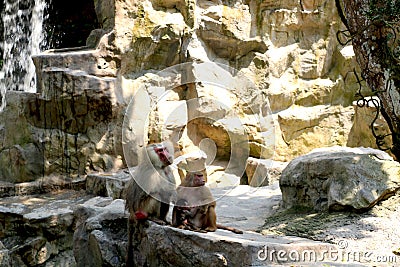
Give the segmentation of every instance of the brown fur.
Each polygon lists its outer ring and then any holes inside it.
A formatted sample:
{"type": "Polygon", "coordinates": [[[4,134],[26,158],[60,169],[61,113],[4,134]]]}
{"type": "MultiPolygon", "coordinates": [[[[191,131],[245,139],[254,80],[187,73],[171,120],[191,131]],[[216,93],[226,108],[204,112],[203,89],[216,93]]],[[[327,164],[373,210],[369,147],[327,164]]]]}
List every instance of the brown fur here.
{"type": "Polygon", "coordinates": [[[197,175],[202,173],[187,172],[185,179],[177,189],[178,199],[185,203],[185,205],[179,206],[175,205],[173,210],[172,225],[179,228],[204,232],[213,232],[219,229],[228,230],[238,234],[242,234],[242,231],[232,227],[229,227],[217,224],[216,206],[216,202],[209,188],[204,185],[204,180],[199,182],[197,175]],[[182,220],[183,216],[186,220],[182,220]]]}
{"type": "MultiPolygon", "coordinates": [[[[134,174],[135,178],[130,180],[125,192],[125,208],[129,211],[131,218],[136,211],[143,211],[147,213],[150,219],[157,219],[165,221],[169,207],[169,204],[175,194],[175,180],[169,165],[163,164],[153,150],[154,146],[160,144],[152,144],[147,146],[143,154],[141,161],[134,174]]],[[[169,153],[171,164],[173,160],[173,148],[171,143],[167,142],[162,143],[169,153]]]]}
{"type": "Polygon", "coordinates": [[[133,265],[133,251],[134,247],[133,242],[139,242],[138,240],[134,240],[133,235],[140,236],[141,223],[136,216],[136,213],[146,214],[147,219],[163,224],[167,223],[166,217],[169,210],[170,203],[175,196],[176,192],[175,187],[175,180],[169,165],[172,163],[174,151],[171,142],[165,142],[161,143],[148,145],[142,152],[139,164],[134,174],[134,179],[130,180],[125,191],[125,208],[129,211],[128,232],[128,249],[127,266],[133,265]],[[167,162],[162,162],[161,157],[155,152],[155,148],[162,148],[166,149],[167,158],[167,162]]]}

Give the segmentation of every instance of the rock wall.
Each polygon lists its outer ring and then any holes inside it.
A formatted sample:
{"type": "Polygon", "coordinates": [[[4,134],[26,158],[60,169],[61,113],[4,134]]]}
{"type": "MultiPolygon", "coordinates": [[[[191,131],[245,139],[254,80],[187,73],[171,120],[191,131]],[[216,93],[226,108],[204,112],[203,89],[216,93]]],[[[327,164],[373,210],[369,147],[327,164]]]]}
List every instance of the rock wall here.
{"type": "MultiPolygon", "coordinates": [[[[107,171],[135,165],[137,161],[136,149],[144,142],[169,138],[178,143],[183,154],[202,146],[210,158],[229,159],[232,155],[243,154],[251,157],[286,161],[320,147],[353,144],[358,140],[357,146],[371,145],[370,141],[364,144],[353,127],[355,93],[359,88],[352,70],[357,68],[351,46],[341,46],[336,39],[337,31],[343,29],[334,2],[325,0],[279,1],[232,0],[228,1],[184,0],[157,1],[153,0],[133,1],[95,0],[95,10],[103,28],[93,31],[88,38],[88,48],[80,50],[72,49],[50,50],[34,57],[38,79],[38,92],[34,94],[8,92],[7,97],[8,106],[0,115],[0,162],[18,162],[13,166],[2,165],[2,180],[13,182],[33,180],[42,175],[59,174],[78,176],[95,171],[107,171]],[[215,62],[200,68],[202,62],[215,62]]],[[[359,115],[357,125],[370,129],[359,115]]],[[[235,163],[237,168],[244,170],[243,163],[235,163]]],[[[368,95],[368,89],[362,88],[364,95],[368,95]]]]}
{"type": "MultiPolygon", "coordinates": [[[[219,90],[222,95],[227,94],[232,101],[227,107],[221,108],[226,112],[236,105],[242,113],[250,113],[241,102],[251,105],[253,112],[268,99],[275,124],[275,153],[272,159],[286,161],[306,153],[317,147],[340,145],[346,145],[349,139],[360,139],[352,135],[355,95],[359,88],[352,70],[357,68],[351,46],[342,46],[337,42],[336,33],[344,28],[339,18],[333,1],[187,1],[136,1],[129,3],[115,3],[115,13],[103,12],[110,4],[106,2],[97,3],[96,10],[100,10],[99,15],[108,21],[115,21],[113,47],[122,52],[120,70],[118,78],[124,81],[122,91],[127,92],[129,88],[154,82],[155,77],[142,74],[155,72],[179,63],[188,62],[213,61],[228,65],[246,76],[256,87],[251,89],[234,88],[232,95],[215,86],[195,84],[178,89],[178,95],[169,102],[203,98],[216,99],[219,90]],[[127,10],[131,10],[135,16],[127,16],[127,10]]],[[[217,145],[217,157],[228,157],[230,153],[228,135],[232,132],[227,124],[220,120],[221,107],[203,108],[204,103],[199,100],[200,108],[187,108],[187,120],[191,120],[191,113],[194,109],[203,116],[219,118],[215,121],[196,119],[194,129],[203,138],[209,138],[217,145]]],[[[271,158],[270,153],[262,154],[260,148],[267,148],[266,141],[262,136],[263,131],[246,121],[251,157],[271,158]]],[[[158,127],[150,122],[149,137],[156,139],[158,127]]],[[[154,119],[158,124],[167,123],[157,114],[154,119]]],[[[191,146],[181,139],[183,149],[191,146]]],[[[184,125],[171,125],[179,130],[184,125]]],[[[368,89],[362,87],[363,93],[368,95],[368,89]]],[[[191,141],[197,146],[195,138],[191,137],[191,141]]],[[[369,141],[365,146],[372,146],[369,141]]],[[[362,146],[361,140],[357,145],[362,146]]]]}

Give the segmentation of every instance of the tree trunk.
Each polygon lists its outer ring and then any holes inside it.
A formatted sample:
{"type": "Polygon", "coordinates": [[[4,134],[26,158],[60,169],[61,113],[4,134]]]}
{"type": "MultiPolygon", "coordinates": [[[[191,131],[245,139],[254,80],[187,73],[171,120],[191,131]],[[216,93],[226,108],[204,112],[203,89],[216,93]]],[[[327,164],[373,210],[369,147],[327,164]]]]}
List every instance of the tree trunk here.
{"type": "MultiPolygon", "coordinates": [[[[387,1],[356,0],[343,0],[344,13],[347,24],[352,40],[353,48],[358,62],[362,71],[361,75],[372,90],[381,99],[381,108],[380,110],[388,123],[392,133],[392,142],[391,153],[400,161],[400,95],[399,91],[400,83],[400,67],[398,55],[398,45],[399,36],[400,18],[395,14],[375,14],[371,11],[371,5],[380,5],[377,10],[384,10],[387,1]]],[[[399,1],[392,0],[394,8],[398,9],[399,1]]]]}

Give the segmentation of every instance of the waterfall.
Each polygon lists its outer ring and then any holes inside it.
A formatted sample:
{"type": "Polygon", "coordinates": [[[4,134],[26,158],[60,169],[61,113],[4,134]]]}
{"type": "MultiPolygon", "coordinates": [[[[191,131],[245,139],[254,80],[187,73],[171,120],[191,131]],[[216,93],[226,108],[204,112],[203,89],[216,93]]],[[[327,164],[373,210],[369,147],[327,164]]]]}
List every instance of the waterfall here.
{"type": "Polygon", "coordinates": [[[1,44],[3,52],[3,66],[0,73],[0,85],[1,101],[0,112],[5,106],[5,93],[9,90],[31,92],[36,92],[36,81],[35,68],[31,56],[40,52],[40,48],[45,46],[43,43],[45,39],[43,28],[44,14],[44,10],[46,6],[45,0],[5,0],[4,7],[1,18],[3,22],[3,43],[1,44]]]}

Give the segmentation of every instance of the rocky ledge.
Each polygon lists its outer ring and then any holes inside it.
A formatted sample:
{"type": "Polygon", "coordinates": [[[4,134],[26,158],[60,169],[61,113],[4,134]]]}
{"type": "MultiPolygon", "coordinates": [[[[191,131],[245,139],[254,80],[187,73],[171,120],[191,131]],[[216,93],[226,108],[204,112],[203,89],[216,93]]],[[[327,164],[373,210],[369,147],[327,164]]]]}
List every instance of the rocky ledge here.
{"type": "MultiPolygon", "coordinates": [[[[273,266],[292,265],[320,266],[324,264],[331,266],[348,265],[353,266],[395,266],[400,262],[399,251],[400,237],[398,232],[400,211],[400,190],[396,187],[398,164],[381,152],[367,149],[345,149],[334,148],[326,151],[315,151],[294,161],[285,168],[280,179],[267,186],[255,187],[244,185],[211,189],[217,201],[218,223],[244,230],[242,236],[221,229],[211,233],[201,233],[148,223],[144,229],[144,235],[140,242],[140,258],[145,259],[147,266],[273,266]],[[326,168],[316,176],[311,170],[319,170],[316,166],[330,157],[336,158],[331,165],[336,167],[338,153],[349,155],[348,165],[341,161],[342,170],[354,170],[358,165],[353,161],[372,160],[382,165],[392,164],[390,175],[384,174],[383,184],[390,186],[390,194],[378,201],[372,201],[374,206],[364,213],[355,213],[355,209],[336,211],[321,210],[311,202],[304,201],[300,198],[294,199],[294,203],[303,204],[302,208],[292,204],[290,209],[282,210],[282,204],[287,204],[289,199],[286,190],[289,185],[294,189],[298,188],[307,193],[307,186],[320,194],[326,194],[329,201],[331,192],[320,180],[324,178],[338,182],[338,174],[326,168]],[[302,172],[310,181],[318,181],[323,185],[317,183],[299,184],[305,179],[287,180],[289,172],[300,168],[293,168],[295,163],[299,166],[307,165],[302,172]]],[[[0,201],[0,266],[125,266],[127,238],[127,213],[124,209],[124,202],[120,197],[125,184],[129,177],[128,172],[122,171],[111,174],[99,174],[88,176],[85,185],[70,183],[71,188],[53,182],[52,187],[35,183],[23,185],[24,190],[7,192],[30,192],[31,194],[3,197],[0,201]],[[54,188],[48,193],[32,194],[37,189],[54,188]]],[[[356,182],[366,190],[369,183],[358,176],[349,175],[347,181],[356,182]]],[[[358,191],[354,191],[353,198],[357,200],[358,191]]],[[[371,166],[376,169],[373,163],[362,166],[371,166]]],[[[297,194],[298,198],[308,194],[297,194]]]]}
{"type": "MultiPolygon", "coordinates": [[[[5,197],[0,202],[1,237],[0,266],[125,266],[127,235],[127,216],[122,199],[113,199],[113,197],[88,195],[86,191],[64,190],[58,192],[36,195],[5,197]]],[[[335,245],[292,236],[263,235],[255,231],[263,225],[265,218],[275,213],[281,200],[281,196],[277,181],[270,186],[255,188],[244,185],[233,188],[218,188],[212,189],[217,201],[218,222],[245,230],[242,236],[223,230],[204,234],[150,223],[145,231],[147,237],[142,240],[143,254],[150,266],[223,266],[268,266],[294,263],[307,257],[321,256],[326,251],[335,250],[335,245]],[[277,253],[296,253],[290,256],[278,255],[277,253]]],[[[110,179],[110,175],[104,176],[110,181],[117,181],[116,177],[123,179],[124,175],[120,173],[110,179]]],[[[315,263],[317,258],[310,260],[315,263]]]]}

